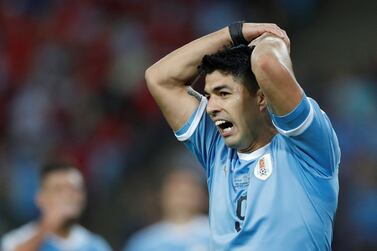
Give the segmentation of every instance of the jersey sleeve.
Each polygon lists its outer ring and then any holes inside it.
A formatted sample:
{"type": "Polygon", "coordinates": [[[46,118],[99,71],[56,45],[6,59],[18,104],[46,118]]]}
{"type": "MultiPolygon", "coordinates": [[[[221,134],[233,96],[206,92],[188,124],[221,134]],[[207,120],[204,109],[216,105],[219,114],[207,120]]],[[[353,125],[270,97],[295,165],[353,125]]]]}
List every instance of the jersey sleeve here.
{"type": "Polygon", "coordinates": [[[189,120],[185,124],[182,128],[175,132],[175,135],[179,141],[183,142],[187,148],[191,151],[204,168],[207,174],[207,177],[209,177],[211,162],[214,158],[215,152],[215,146],[221,141],[221,137],[215,125],[205,111],[207,104],[207,99],[203,96],[201,96],[201,101],[196,111],[194,111],[189,120]]]}
{"type": "Polygon", "coordinates": [[[322,111],[317,103],[312,99],[304,96],[299,105],[292,111],[288,114],[283,116],[277,116],[270,111],[270,115],[273,123],[279,133],[285,136],[287,141],[297,155],[300,160],[306,162],[310,172],[323,177],[330,177],[336,172],[340,161],[340,150],[338,140],[335,132],[327,115],[322,111]]]}

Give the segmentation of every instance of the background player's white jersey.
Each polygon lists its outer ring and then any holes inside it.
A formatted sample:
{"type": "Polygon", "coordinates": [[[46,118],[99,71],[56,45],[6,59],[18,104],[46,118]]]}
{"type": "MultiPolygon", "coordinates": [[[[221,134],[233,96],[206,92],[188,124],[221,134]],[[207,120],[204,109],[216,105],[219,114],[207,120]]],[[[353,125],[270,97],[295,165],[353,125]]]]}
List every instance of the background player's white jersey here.
{"type": "MultiPolygon", "coordinates": [[[[50,236],[45,239],[39,251],[111,251],[111,249],[107,242],[99,236],[92,233],[83,227],[79,225],[73,226],[67,239],[62,239],[56,236],[50,236]]],[[[37,227],[36,223],[29,223],[4,235],[1,241],[1,251],[13,251],[16,247],[30,238],[34,235],[37,227]]]]}

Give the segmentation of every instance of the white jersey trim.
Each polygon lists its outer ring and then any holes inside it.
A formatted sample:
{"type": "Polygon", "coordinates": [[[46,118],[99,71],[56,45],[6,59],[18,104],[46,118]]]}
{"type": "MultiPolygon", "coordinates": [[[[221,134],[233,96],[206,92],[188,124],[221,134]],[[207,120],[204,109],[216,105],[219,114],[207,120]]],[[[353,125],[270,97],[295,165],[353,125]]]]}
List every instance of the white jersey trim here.
{"type": "Polygon", "coordinates": [[[207,100],[203,95],[202,97],[199,106],[197,110],[194,118],[191,124],[185,133],[178,135],[175,132],[175,135],[179,141],[185,141],[190,138],[196,129],[204,112],[208,101],[207,100]]]}
{"type": "Polygon", "coordinates": [[[248,161],[257,159],[263,155],[266,151],[270,145],[271,143],[271,142],[266,145],[250,153],[243,153],[237,152],[239,159],[248,161]]]}
{"type": "Polygon", "coordinates": [[[296,128],[289,130],[284,130],[278,127],[272,119],[272,122],[273,124],[279,133],[284,135],[287,136],[297,136],[303,133],[311,124],[313,120],[314,116],[314,109],[312,104],[309,99],[307,99],[309,103],[310,107],[309,113],[305,120],[298,126],[296,128]]]}

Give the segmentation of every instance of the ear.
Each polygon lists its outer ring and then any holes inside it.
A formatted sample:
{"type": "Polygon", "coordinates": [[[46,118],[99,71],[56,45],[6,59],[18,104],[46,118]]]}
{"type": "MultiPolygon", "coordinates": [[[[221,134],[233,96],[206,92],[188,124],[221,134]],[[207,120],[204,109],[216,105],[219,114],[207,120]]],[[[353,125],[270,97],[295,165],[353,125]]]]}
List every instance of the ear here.
{"type": "Polygon", "coordinates": [[[255,100],[257,100],[257,104],[259,108],[259,111],[264,111],[267,107],[267,101],[265,96],[261,89],[259,89],[256,94],[257,99],[255,100]]]}

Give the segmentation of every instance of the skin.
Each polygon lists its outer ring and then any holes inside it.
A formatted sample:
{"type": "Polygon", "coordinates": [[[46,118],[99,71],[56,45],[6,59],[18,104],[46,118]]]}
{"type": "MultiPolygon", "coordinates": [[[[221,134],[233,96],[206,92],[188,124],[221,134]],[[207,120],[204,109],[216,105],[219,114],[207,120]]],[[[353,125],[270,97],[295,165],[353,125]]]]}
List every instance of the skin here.
{"type": "Polygon", "coordinates": [[[59,233],[64,231],[65,222],[77,219],[80,215],[83,209],[85,202],[85,195],[82,176],[76,169],[72,169],[68,171],[57,171],[50,174],[46,177],[42,184],[41,190],[37,199],[37,203],[42,213],[42,222],[52,227],[50,231],[59,233]]]}
{"type": "Polygon", "coordinates": [[[219,126],[218,129],[224,138],[226,145],[233,148],[237,148],[239,152],[248,152],[250,148],[258,148],[266,144],[271,140],[271,136],[275,134],[275,131],[271,124],[267,115],[265,98],[262,92],[252,93],[236,78],[229,74],[224,74],[217,70],[206,76],[205,87],[205,95],[208,101],[207,108],[207,112],[213,121],[225,120],[233,124],[230,131],[225,132],[219,126]],[[255,142],[251,146],[250,142],[255,142]]]}
{"type": "Polygon", "coordinates": [[[40,190],[36,198],[36,202],[41,212],[41,218],[38,224],[36,232],[34,236],[18,246],[15,250],[18,251],[34,251],[39,250],[46,236],[52,234],[64,239],[68,237],[72,225],[78,218],[81,214],[85,204],[86,195],[85,195],[83,179],[81,175],[77,170],[72,168],[68,170],[61,170],[52,172],[47,175],[42,182],[40,190]]]}
{"type": "MultiPolygon", "coordinates": [[[[237,113],[233,119],[236,126],[232,135],[224,138],[227,145],[237,149],[242,152],[252,152],[269,142],[275,132],[271,129],[270,122],[263,119],[265,112],[263,107],[268,106],[276,115],[285,115],[294,109],[302,99],[303,92],[296,80],[293,73],[291,61],[289,54],[290,42],[285,32],[274,24],[260,24],[246,23],[243,27],[243,34],[246,40],[252,42],[255,47],[251,59],[252,70],[260,87],[260,92],[254,101],[253,96],[248,96],[240,89],[236,92],[240,101],[236,106],[228,109],[228,103],[210,101],[209,114],[215,110],[220,110],[219,116],[230,116],[230,109],[234,112],[238,109],[242,110],[242,114],[237,113]],[[245,107],[249,105],[249,110],[245,107]],[[242,99],[251,99],[247,101],[242,99]]],[[[226,46],[233,44],[227,27],[220,30],[200,38],[172,52],[147,69],[145,76],[148,88],[161,110],[170,127],[175,131],[179,130],[186,122],[199,105],[199,100],[187,92],[186,84],[197,76],[197,67],[201,62],[202,57],[207,54],[212,54],[226,46]]],[[[225,79],[216,82],[224,83],[226,76],[215,75],[206,77],[206,91],[213,96],[214,79],[218,77],[225,79]]],[[[221,100],[216,97],[215,101],[221,100]]]]}
{"type": "Polygon", "coordinates": [[[190,221],[195,216],[199,214],[203,210],[206,196],[203,190],[202,184],[198,178],[188,171],[182,170],[176,170],[171,173],[166,178],[161,191],[161,198],[163,217],[166,221],[178,224],[184,224],[190,221]]]}

